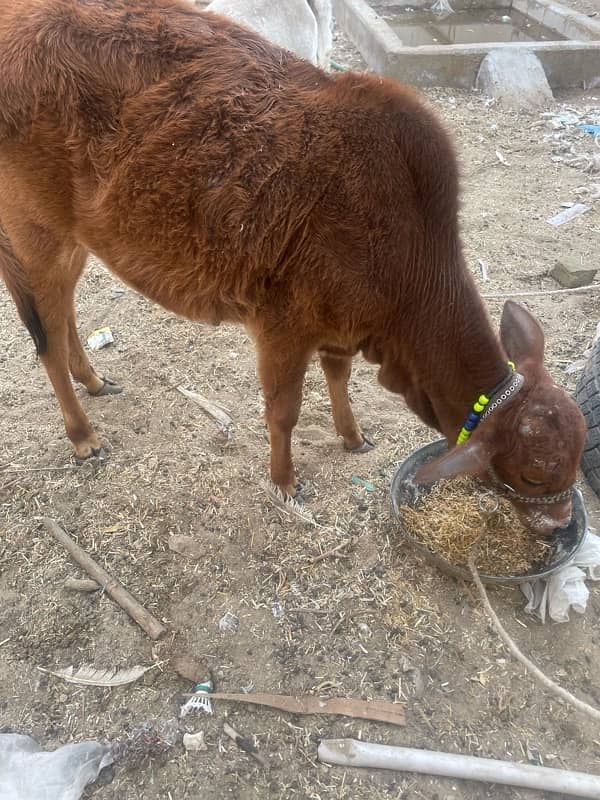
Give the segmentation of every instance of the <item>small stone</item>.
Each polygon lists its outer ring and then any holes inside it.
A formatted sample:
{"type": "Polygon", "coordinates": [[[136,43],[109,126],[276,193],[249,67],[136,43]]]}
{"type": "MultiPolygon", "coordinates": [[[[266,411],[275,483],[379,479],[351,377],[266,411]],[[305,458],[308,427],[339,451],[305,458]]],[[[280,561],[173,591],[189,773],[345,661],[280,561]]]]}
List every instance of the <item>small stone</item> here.
{"type": "Polygon", "coordinates": [[[183,745],[186,751],[207,751],[208,748],[205,742],[204,731],[200,731],[194,734],[185,733],[183,736],[183,745]]]}
{"type": "Polygon", "coordinates": [[[172,658],[170,663],[173,669],[182,677],[191,682],[195,685],[200,683],[206,679],[209,674],[209,670],[205,664],[200,660],[188,653],[181,653],[172,658]]]}
{"type": "Polygon", "coordinates": [[[575,288],[590,285],[593,281],[598,269],[583,261],[577,256],[567,255],[560,258],[551,272],[552,277],[562,286],[566,288],[575,288]]]}

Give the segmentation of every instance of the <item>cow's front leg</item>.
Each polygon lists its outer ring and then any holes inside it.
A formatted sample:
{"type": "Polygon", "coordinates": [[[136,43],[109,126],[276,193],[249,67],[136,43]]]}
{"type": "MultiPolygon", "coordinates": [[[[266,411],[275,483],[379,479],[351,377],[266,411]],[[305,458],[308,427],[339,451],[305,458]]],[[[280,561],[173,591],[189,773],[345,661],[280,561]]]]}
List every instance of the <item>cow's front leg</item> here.
{"type": "Polygon", "coordinates": [[[265,400],[265,415],[270,437],[270,473],[272,481],[287,495],[294,496],[297,491],[297,483],[292,459],[291,446],[292,431],[297,422],[301,406],[303,381],[310,355],[310,350],[291,346],[289,341],[282,343],[263,338],[258,340],[258,373],[263,388],[265,400]]]}

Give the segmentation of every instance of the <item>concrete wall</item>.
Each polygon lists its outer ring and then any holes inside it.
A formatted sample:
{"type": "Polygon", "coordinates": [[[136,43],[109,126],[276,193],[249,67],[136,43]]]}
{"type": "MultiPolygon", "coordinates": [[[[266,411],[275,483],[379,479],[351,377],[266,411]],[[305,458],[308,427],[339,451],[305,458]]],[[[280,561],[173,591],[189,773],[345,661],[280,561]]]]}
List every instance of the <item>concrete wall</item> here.
{"type": "Polygon", "coordinates": [[[591,18],[549,0],[513,0],[512,7],[516,10],[565,36],[569,40],[579,41],[600,40],[600,23],[591,18]]]}
{"type": "MultiPolygon", "coordinates": [[[[384,13],[392,13],[394,9],[399,10],[406,8],[423,9],[429,9],[434,0],[373,0],[370,4],[374,10],[384,13]]],[[[490,8],[499,9],[510,8],[513,0],[451,0],[451,5],[456,11],[460,11],[472,9],[483,9],[490,8]]]]}
{"type": "MultiPolygon", "coordinates": [[[[541,61],[551,88],[593,88],[600,85],[600,41],[586,41],[595,30],[598,22],[587,28],[587,36],[576,41],[504,43],[436,46],[405,47],[380,15],[375,12],[365,0],[333,0],[334,13],[338,23],[354,42],[371,69],[409,84],[427,86],[447,86],[472,90],[481,61],[491,48],[518,47],[533,51],[541,61]]],[[[519,2],[530,7],[524,12],[548,25],[548,17],[552,13],[558,13],[563,8],[548,0],[514,0],[514,8],[519,2]],[[534,5],[548,16],[543,18],[538,17],[534,5]]],[[[569,31],[577,31],[583,37],[583,21],[594,22],[581,15],[565,10],[569,19],[569,31]]],[[[567,31],[566,23],[561,22],[567,31]]]]}

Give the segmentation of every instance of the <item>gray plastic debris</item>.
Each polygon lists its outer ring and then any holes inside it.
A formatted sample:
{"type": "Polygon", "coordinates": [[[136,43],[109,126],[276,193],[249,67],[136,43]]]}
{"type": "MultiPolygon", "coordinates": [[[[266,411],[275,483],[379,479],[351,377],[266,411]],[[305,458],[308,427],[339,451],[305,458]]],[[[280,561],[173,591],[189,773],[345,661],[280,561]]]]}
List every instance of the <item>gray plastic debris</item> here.
{"type": "Polygon", "coordinates": [[[5,800],[79,800],[85,787],[96,779],[101,770],[114,761],[109,747],[93,741],[88,741],[63,746],[53,751],[43,751],[39,745],[28,736],[15,734],[0,734],[0,799],[5,800]]]}

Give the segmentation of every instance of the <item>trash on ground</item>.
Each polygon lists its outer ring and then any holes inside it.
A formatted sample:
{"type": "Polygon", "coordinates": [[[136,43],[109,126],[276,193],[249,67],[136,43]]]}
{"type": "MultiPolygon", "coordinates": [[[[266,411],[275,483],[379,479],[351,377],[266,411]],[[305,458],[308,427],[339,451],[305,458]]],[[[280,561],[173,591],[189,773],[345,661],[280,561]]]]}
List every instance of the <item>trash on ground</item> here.
{"type": "Polygon", "coordinates": [[[69,683],[81,685],[108,687],[122,686],[133,682],[137,680],[150,670],[156,668],[158,664],[147,666],[136,666],[119,670],[115,669],[98,669],[85,664],[77,669],[72,665],[64,669],[54,670],[38,667],[38,670],[62,679],[69,683]]]}
{"type": "Polygon", "coordinates": [[[285,610],[281,602],[276,601],[271,604],[271,610],[274,618],[280,620],[285,616],[285,610]]]}
{"type": "Polygon", "coordinates": [[[213,709],[210,696],[213,692],[213,681],[207,680],[202,683],[197,684],[194,689],[194,693],[188,696],[185,703],[180,709],[179,716],[182,718],[194,711],[200,710],[209,714],[213,714],[213,709]]]}
{"type": "Polygon", "coordinates": [[[564,159],[564,163],[568,166],[578,169],[588,174],[595,174],[600,172],[600,154],[594,154],[590,155],[586,154],[580,154],[573,157],[564,159]]]}
{"type": "Polygon", "coordinates": [[[579,373],[585,366],[587,362],[587,358],[582,358],[570,363],[564,368],[564,372],[568,375],[579,373]]]}
{"type": "Polygon", "coordinates": [[[587,133],[594,135],[600,135],[600,124],[585,124],[579,123],[576,127],[581,130],[587,133]]]}
{"type": "Polygon", "coordinates": [[[523,787],[561,794],[592,798],[598,797],[598,776],[589,774],[479,757],[384,745],[349,739],[321,740],[318,749],[318,760],[326,764],[374,769],[389,769],[397,771],[449,777],[468,780],[484,781],[488,783],[523,787]]]}
{"type": "Polygon", "coordinates": [[[234,432],[234,422],[230,412],[226,409],[209,400],[196,392],[188,390],[181,386],[177,386],[177,391],[198,405],[209,416],[215,420],[220,431],[227,439],[232,439],[234,432]]]}
{"type": "Polygon", "coordinates": [[[183,736],[183,745],[186,751],[207,751],[208,747],[205,741],[205,736],[204,731],[200,731],[193,734],[185,733],[183,736]]]}
{"type": "Polygon", "coordinates": [[[220,618],[218,625],[219,629],[222,633],[229,632],[236,632],[239,627],[239,619],[236,615],[229,611],[228,611],[220,618]]]}
{"type": "Polygon", "coordinates": [[[0,734],[0,797],[4,800],[79,800],[86,786],[96,780],[101,770],[113,763],[113,755],[110,747],[91,741],[69,744],[52,751],[45,751],[29,736],[14,734],[0,734]]]}
{"type": "Polygon", "coordinates": [[[595,581],[600,581],[600,538],[588,528],[581,546],[571,562],[548,578],[522,583],[520,587],[528,602],[525,611],[538,617],[543,624],[548,617],[555,622],[568,622],[570,609],[581,615],[585,612],[589,595],[589,591],[585,583],[586,578],[595,581]]]}
{"type": "Polygon", "coordinates": [[[269,769],[269,765],[265,758],[259,753],[257,748],[253,742],[249,739],[241,736],[232,726],[225,722],[223,728],[225,734],[234,741],[239,748],[250,755],[255,760],[265,769],[269,769]]]}
{"type": "MultiPolygon", "coordinates": [[[[344,716],[360,719],[383,722],[401,726],[406,725],[404,706],[387,701],[375,700],[364,701],[351,698],[333,698],[323,699],[313,695],[296,696],[278,695],[267,693],[253,693],[249,694],[214,692],[209,695],[212,700],[220,700],[265,706],[292,714],[315,715],[319,714],[344,716]]],[[[189,696],[190,700],[197,698],[195,694],[189,696]]]]}
{"type": "Polygon", "coordinates": [[[481,259],[478,259],[478,263],[480,270],[482,280],[486,283],[489,279],[489,269],[487,263],[481,259]]]}
{"type": "Polygon", "coordinates": [[[97,351],[105,347],[114,342],[114,338],[111,329],[108,327],[103,327],[92,332],[87,339],[87,343],[91,350],[97,351]]]}
{"type": "Polygon", "coordinates": [[[509,167],[511,165],[510,164],[500,150],[496,150],[495,153],[498,160],[503,166],[509,167]]]}
{"type": "Polygon", "coordinates": [[[373,483],[369,481],[367,481],[356,475],[353,475],[351,479],[351,483],[357,486],[364,488],[366,491],[371,492],[375,490],[375,487],[373,483]]]}
{"type": "Polygon", "coordinates": [[[177,743],[181,736],[177,719],[158,720],[154,719],[136,725],[127,735],[126,739],[114,743],[111,747],[114,762],[128,760],[138,763],[139,759],[157,757],[170,751],[177,743]]]}
{"type": "Polygon", "coordinates": [[[584,204],[578,203],[548,219],[547,222],[553,226],[558,227],[576,218],[589,211],[590,207],[584,204]]]}
{"type": "Polygon", "coordinates": [[[454,9],[447,0],[435,0],[430,9],[432,13],[439,17],[443,17],[451,15],[454,13],[454,9]]]}

